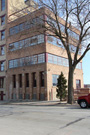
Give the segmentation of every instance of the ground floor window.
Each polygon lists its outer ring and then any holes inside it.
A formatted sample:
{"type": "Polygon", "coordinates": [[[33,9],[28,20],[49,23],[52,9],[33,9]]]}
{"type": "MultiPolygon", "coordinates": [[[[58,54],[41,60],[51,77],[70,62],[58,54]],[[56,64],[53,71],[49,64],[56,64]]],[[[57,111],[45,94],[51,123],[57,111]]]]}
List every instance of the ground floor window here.
{"type": "Polygon", "coordinates": [[[44,87],[44,72],[42,72],[44,71],[40,72],[40,83],[41,87],[44,87]]]}
{"type": "Polygon", "coordinates": [[[26,73],[25,75],[26,87],[29,87],[29,73],[26,73]]]}
{"type": "Polygon", "coordinates": [[[0,78],[0,88],[4,88],[4,78],[0,78]]]}
{"type": "Polygon", "coordinates": [[[19,74],[19,87],[22,88],[22,74],[19,74]]]}
{"type": "Polygon", "coordinates": [[[52,85],[55,86],[57,85],[57,79],[59,75],[54,75],[56,74],[52,75],[52,85]]]}
{"type": "Polygon", "coordinates": [[[36,87],[36,73],[34,71],[33,76],[33,87],[36,87]]]}
{"type": "Polygon", "coordinates": [[[13,75],[13,88],[16,88],[16,75],[13,75]]]}

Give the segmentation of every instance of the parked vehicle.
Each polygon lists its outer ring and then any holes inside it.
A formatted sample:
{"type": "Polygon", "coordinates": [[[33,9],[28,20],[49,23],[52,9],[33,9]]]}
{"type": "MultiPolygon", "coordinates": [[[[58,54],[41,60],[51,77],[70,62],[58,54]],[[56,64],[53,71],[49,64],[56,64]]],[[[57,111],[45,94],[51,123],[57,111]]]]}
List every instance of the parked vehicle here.
{"type": "Polygon", "coordinates": [[[90,94],[89,94],[85,96],[80,96],[78,99],[78,104],[79,104],[81,108],[86,108],[90,106],[90,94]]]}

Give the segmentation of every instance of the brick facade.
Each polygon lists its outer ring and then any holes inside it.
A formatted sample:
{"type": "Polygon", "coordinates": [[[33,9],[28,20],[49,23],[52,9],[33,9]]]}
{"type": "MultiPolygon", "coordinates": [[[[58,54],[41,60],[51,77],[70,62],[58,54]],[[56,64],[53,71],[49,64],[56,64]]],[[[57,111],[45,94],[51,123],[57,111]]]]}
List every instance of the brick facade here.
{"type": "MultiPolygon", "coordinates": [[[[37,26],[35,26],[29,29],[18,33],[11,36],[9,34],[9,29],[21,23],[25,22],[26,19],[30,17],[28,14],[27,16],[20,18],[8,24],[8,28],[7,33],[8,37],[7,42],[7,99],[28,99],[33,100],[31,99],[40,100],[55,100],[56,98],[56,86],[53,86],[53,80],[52,76],[55,75],[60,75],[61,71],[62,71],[67,79],[68,79],[68,67],[63,65],[59,65],[54,63],[49,63],[49,54],[56,57],[56,59],[60,58],[63,59],[67,59],[66,51],[59,47],[54,45],[47,42],[47,37],[42,28],[40,28],[38,32],[36,31],[35,30],[37,26]],[[36,36],[41,34],[44,33],[44,38],[44,42],[39,44],[25,47],[20,48],[22,49],[17,49],[13,51],[10,51],[9,48],[9,44],[16,42],[18,42],[27,38],[29,38],[30,41],[31,39],[31,37],[36,36]],[[38,62],[31,65],[25,65],[20,67],[12,68],[9,67],[9,62],[12,60],[17,60],[17,58],[20,64],[20,58],[32,57],[34,59],[35,55],[36,56],[38,60],[36,61],[39,61],[39,54],[44,54],[44,62],[40,63],[38,62]],[[26,87],[26,75],[28,72],[29,80],[29,85],[30,86],[26,87]],[[42,88],[41,83],[41,79],[40,75],[42,71],[43,73],[43,77],[44,77],[43,81],[44,85],[42,88]],[[34,88],[33,84],[33,73],[35,73],[36,85],[34,88]],[[19,76],[21,73],[22,79],[22,87],[20,88],[19,76]],[[14,81],[13,79],[13,75],[15,75],[16,86],[14,89],[13,85],[14,81]]],[[[76,88],[76,80],[80,80],[81,82],[81,87],[83,87],[83,73],[82,69],[76,69],[74,75],[74,88],[76,88]]],[[[40,16],[46,12],[45,9],[42,8],[34,12],[31,16],[40,16]]]]}

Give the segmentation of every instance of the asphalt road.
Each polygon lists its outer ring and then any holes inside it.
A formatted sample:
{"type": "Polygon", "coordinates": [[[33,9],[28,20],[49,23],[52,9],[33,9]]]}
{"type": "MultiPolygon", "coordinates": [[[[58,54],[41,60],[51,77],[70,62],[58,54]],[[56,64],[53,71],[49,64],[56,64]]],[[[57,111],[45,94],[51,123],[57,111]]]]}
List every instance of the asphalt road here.
{"type": "Polygon", "coordinates": [[[59,104],[58,105],[53,102],[48,104],[43,102],[39,103],[30,103],[32,104],[26,103],[18,103],[10,104],[0,105],[0,135],[90,135],[90,108],[86,109],[81,109],[77,104],[73,105],[59,104]]]}

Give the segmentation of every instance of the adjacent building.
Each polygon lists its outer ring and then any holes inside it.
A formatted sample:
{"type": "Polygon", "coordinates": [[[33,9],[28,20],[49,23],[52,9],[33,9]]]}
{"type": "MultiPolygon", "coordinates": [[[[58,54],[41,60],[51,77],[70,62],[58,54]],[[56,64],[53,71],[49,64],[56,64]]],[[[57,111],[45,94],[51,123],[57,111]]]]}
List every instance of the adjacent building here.
{"type": "Polygon", "coordinates": [[[5,98],[5,96],[4,96],[6,92],[6,84],[5,86],[6,82],[6,26],[7,18],[6,20],[7,16],[7,1],[5,0],[0,0],[0,100],[4,100],[5,98]]]}
{"type": "Polygon", "coordinates": [[[32,0],[30,2],[31,2],[33,6],[30,9],[28,6],[29,3],[28,4],[26,0],[0,0],[0,100],[5,100],[6,98],[7,93],[6,80],[6,75],[7,71],[6,62],[7,61],[6,58],[6,49],[8,36],[6,36],[7,22],[13,21],[19,17],[17,16],[23,16],[29,13],[30,12],[34,11],[37,6],[32,0]],[[16,6],[17,4],[17,8],[16,6]]]}

